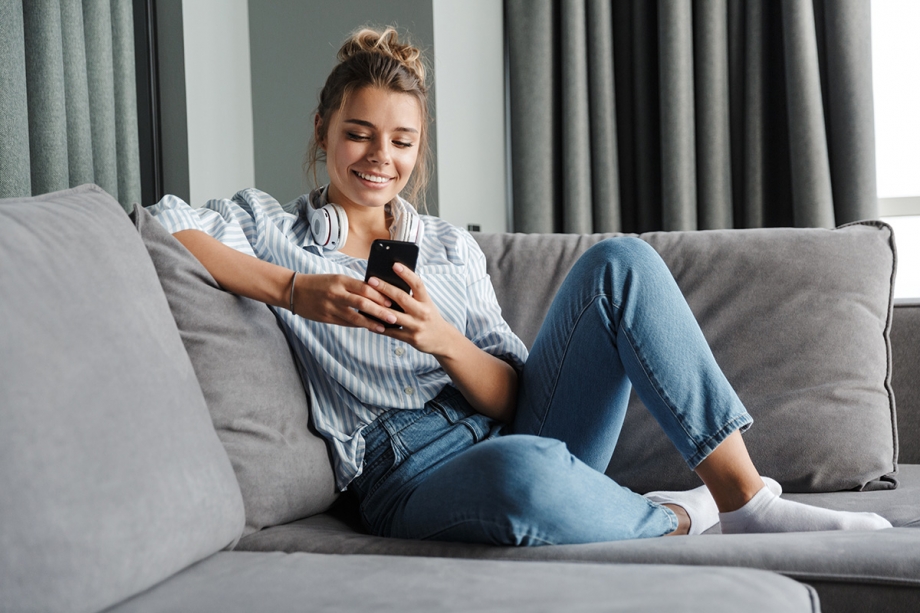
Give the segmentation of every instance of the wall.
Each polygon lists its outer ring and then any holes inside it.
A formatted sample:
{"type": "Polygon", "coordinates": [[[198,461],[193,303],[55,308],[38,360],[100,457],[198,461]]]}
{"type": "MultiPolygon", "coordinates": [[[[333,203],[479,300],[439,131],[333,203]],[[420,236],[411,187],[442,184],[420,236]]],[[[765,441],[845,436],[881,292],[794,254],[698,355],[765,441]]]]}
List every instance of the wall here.
{"type": "Polygon", "coordinates": [[[474,223],[487,232],[504,232],[508,226],[505,133],[503,11],[501,0],[434,0],[434,43],[436,51],[435,70],[437,87],[438,161],[440,217],[462,228],[474,223]]]}
{"type": "Polygon", "coordinates": [[[255,185],[247,0],[157,0],[157,17],[162,162],[164,192],[178,196],[194,206],[200,206],[209,199],[232,196],[239,189],[255,185]]]}
{"type": "Polygon", "coordinates": [[[253,115],[250,91],[250,53],[248,37],[248,0],[192,0],[183,2],[183,18],[188,129],[189,182],[191,203],[198,206],[212,198],[231,197],[237,190],[255,185],[253,147],[253,115]]]}

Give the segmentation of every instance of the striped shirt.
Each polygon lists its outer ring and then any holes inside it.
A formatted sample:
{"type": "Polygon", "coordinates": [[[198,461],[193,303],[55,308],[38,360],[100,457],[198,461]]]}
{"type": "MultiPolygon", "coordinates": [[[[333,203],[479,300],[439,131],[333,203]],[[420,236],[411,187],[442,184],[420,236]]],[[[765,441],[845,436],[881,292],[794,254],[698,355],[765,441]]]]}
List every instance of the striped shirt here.
{"type": "MultiPolygon", "coordinates": [[[[291,340],[302,378],[309,393],[315,426],[332,447],[337,488],[343,489],[361,472],[364,453],[362,429],[389,408],[420,409],[451,381],[434,356],[419,351],[404,342],[365,330],[315,322],[292,314],[288,309],[272,307],[291,340]]],[[[325,250],[313,242],[307,214],[310,198],[305,195],[283,207],[269,195],[256,189],[245,189],[230,199],[211,200],[196,210],[175,196],[167,196],[148,210],[171,233],[189,229],[201,230],[236,250],[305,274],[342,274],[363,280],[368,261],[325,250]]],[[[470,234],[434,216],[423,216],[424,232],[416,270],[443,317],[483,350],[506,361],[520,371],[528,351],[502,317],[486,267],[485,256],[470,234]]]]}

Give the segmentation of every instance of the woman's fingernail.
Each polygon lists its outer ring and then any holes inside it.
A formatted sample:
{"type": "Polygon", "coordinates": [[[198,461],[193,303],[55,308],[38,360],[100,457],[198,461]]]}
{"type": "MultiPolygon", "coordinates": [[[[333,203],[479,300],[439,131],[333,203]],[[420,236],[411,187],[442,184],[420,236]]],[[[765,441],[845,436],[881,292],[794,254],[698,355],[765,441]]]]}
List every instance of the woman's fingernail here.
{"type": "Polygon", "coordinates": [[[372,277],[372,278],[368,280],[368,284],[374,287],[375,287],[379,285],[379,281],[376,277],[372,277]]]}
{"type": "Polygon", "coordinates": [[[396,323],[396,316],[391,314],[386,316],[386,321],[391,324],[396,323]]]}
{"type": "Polygon", "coordinates": [[[394,263],[393,270],[396,272],[402,272],[403,270],[403,265],[399,264],[401,263],[396,263],[395,265],[394,263]]]}

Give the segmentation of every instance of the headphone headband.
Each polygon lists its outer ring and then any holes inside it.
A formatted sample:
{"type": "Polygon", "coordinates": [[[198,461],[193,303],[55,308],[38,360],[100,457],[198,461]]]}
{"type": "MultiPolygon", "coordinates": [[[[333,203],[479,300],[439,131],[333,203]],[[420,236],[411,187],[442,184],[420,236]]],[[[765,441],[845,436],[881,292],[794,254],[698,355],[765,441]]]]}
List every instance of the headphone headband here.
{"type": "MultiPolygon", "coordinates": [[[[348,231],[348,217],[343,207],[327,201],[328,185],[312,191],[306,199],[309,225],[314,241],[324,249],[330,251],[337,251],[346,243],[348,231]]],[[[391,240],[411,242],[420,245],[423,237],[424,227],[421,218],[412,205],[397,195],[386,207],[387,212],[392,216],[393,220],[389,228],[391,240]]]]}

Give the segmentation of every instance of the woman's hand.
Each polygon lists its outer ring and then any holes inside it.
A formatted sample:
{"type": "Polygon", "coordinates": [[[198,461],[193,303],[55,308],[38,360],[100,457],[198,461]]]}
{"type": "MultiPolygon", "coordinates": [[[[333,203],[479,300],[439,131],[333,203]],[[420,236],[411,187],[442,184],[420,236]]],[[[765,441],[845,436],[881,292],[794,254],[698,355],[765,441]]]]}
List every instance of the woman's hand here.
{"type": "Polygon", "coordinates": [[[517,390],[517,373],[509,364],[481,350],[460,331],[444,319],[429,296],[420,277],[404,266],[397,263],[392,270],[409,284],[412,295],[377,278],[371,278],[367,283],[404,309],[404,313],[387,310],[401,328],[386,329],[382,334],[403,341],[419,350],[434,356],[472,407],[481,413],[507,423],[513,419],[516,406],[517,390]]]}
{"type": "Polygon", "coordinates": [[[449,353],[451,343],[457,341],[457,336],[463,336],[457,329],[444,320],[436,306],[429,296],[422,280],[416,273],[405,266],[398,263],[393,266],[393,271],[409,285],[412,295],[374,276],[368,281],[368,285],[403,308],[403,313],[387,310],[388,314],[395,316],[395,323],[401,327],[386,329],[384,334],[405,342],[422,352],[428,353],[437,357],[449,353]]]}
{"type": "Polygon", "coordinates": [[[376,289],[360,280],[345,275],[325,274],[298,274],[295,279],[294,298],[294,312],[298,315],[315,321],[351,327],[361,327],[379,333],[385,332],[384,326],[358,312],[367,313],[390,323],[395,323],[396,319],[392,311],[387,308],[393,303],[386,296],[376,289]]]}

